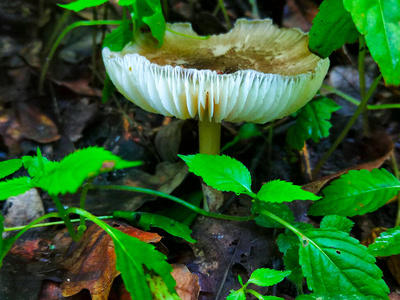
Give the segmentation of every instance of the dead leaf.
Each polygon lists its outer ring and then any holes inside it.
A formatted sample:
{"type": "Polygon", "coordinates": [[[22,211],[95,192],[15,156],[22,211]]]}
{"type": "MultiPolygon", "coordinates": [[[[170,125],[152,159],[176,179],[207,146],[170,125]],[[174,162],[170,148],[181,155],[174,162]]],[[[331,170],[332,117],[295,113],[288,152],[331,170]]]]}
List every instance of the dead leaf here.
{"type": "Polygon", "coordinates": [[[182,127],[185,123],[185,120],[175,120],[167,125],[162,127],[157,133],[155,139],[155,145],[158,153],[161,157],[163,161],[167,161],[174,162],[176,161],[179,148],[181,141],[181,135],[182,127]]]}
{"type": "Polygon", "coordinates": [[[49,143],[57,140],[61,137],[58,133],[58,129],[54,122],[46,115],[40,111],[37,107],[31,104],[24,102],[17,102],[16,110],[19,122],[21,132],[23,137],[33,140],[40,143],[49,143]]]}
{"type": "Polygon", "coordinates": [[[200,290],[199,279],[197,275],[191,273],[185,265],[181,264],[173,264],[173,270],[171,274],[174,278],[176,282],[176,290],[178,294],[182,300],[197,300],[199,295],[200,290]]]}
{"type": "Polygon", "coordinates": [[[102,97],[102,91],[89,85],[89,80],[85,78],[83,78],[73,81],[66,81],[56,82],[59,84],[66,87],[75,93],[79,95],[89,96],[102,97]]]}
{"type": "MultiPolygon", "coordinates": [[[[61,285],[62,295],[68,297],[76,294],[85,289],[89,290],[93,300],[107,300],[114,279],[120,272],[116,270],[116,257],[112,240],[110,236],[99,227],[95,225],[91,225],[85,232],[80,244],[74,244],[70,252],[73,254],[65,260],[65,266],[68,270],[61,285]]],[[[113,221],[108,224],[117,228],[123,232],[148,243],[160,242],[161,238],[158,234],[154,233],[145,232],[130,226],[126,226],[122,223],[113,221]]]]}

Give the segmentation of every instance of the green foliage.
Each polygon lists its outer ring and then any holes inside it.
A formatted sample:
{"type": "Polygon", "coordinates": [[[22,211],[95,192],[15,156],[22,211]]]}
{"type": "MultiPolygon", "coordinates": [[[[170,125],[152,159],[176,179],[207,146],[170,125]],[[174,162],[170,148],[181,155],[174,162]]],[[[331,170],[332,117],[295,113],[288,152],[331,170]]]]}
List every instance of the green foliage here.
{"type": "MultiPolygon", "coordinates": [[[[0,213],[0,253],[3,252],[4,242],[3,237],[2,239],[2,235],[4,231],[4,218],[0,213]]],[[[2,260],[0,260],[0,268],[2,264],[2,260]]]]}
{"type": "Polygon", "coordinates": [[[376,300],[381,299],[383,298],[373,296],[369,296],[353,294],[349,294],[329,293],[313,293],[311,294],[303,294],[296,298],[296,300],[348,300],[376,300]]]}
{"type": "Polygon", "coordinates": [[[311,101],[298,112],[295,124],[288,129],[286,142],[291,149],[301,150],[304,146],[304,142],[310,138],[315,142],[319,142],[321,139],[329,136],[329,130],[332,125],[329,121],[332,113],[341,108],[331,99],[324,97],[322,97],[311,101]]]}
{"type": "Polygon", "coordinates": [[[19,177],[21,178],[16,178],[9,180],[1,182],[0,183],[0,200],[5,200],[10,197],[19,195],[24,193],[33,187],[34,187],[32,183],[31,178],[27,177],[19,177]]]}
{"type": "Polygon", "coordinates": [[[399,21],[400,11],[400,0],[343,0],[345,9],[349,11],[356,26],[359,32],[365,36],[366,43],[374,60],[378,63],[386,84],[396,85],[400,85],[400,25],[399,21]]]}
{"type": "Polygon", "coordinates": [[[382,206],[400,190],[400,181],[390,173],[384,169],[375,169],[370,172],[366,170],[354,171],[350,171],[331,183],[328,187],[323,190],[324,198],[314,203],[309,210],[309,214],[314,215],[330,215],[332,214],[351,217],[357,215],[361,215],[375,210],[382,206]]]}
{"type": "Polygon", "coordinates": [[[238,132],[238,133],[233,140],[233,141],[227,143],[221,150],[221,152],[222,152],[238,143],[239,141],[247,139],[258,136],[262,136],[262,134],[255,123],[244,123],[240,128],[238,132]]]}
{"type": "Polygon", "coordinates": [[[190,237],[191,231],[187,225],[178,222],[172,219],[168,218],[164,216],[154,214],[142,212],[133,212],[119,211],[115,211],[113,215],[117,218],[123,218],[129,221],[134,222],[139,226],[145,230],[150,230],[151,227],[155,227],[160,228],[164,230],[170,234],[181,238],[191,243],[195,243],[196,241],[190,237]]]}
{"type": "Polygon", "coordinates": [[[127,22],[123,22],[123,24],[119,26],[110,33],[105,36],[102,47],[107,47],[112,51],[121,51],[124,47],[132,38],[133,33],[132,32],[129,28],[129,23],[127,22]]]}
{"type": "Polygon", "coordinates": [[[327,229],[335,229],[349,233],[354,225],[354,222],[347,218],[342,216],[332,215],[326,215],[322,220],[320,224],[320,228],[327,229]]]}
{"type": "Polygon", "coordinates": [[[101,173],[108,172],[112,170],[127,168],[141,165],[141,162],[130,162],[122,160],[121,158],[102,148],[95,147],[92,147],[81,150],[79,150],[65,157],[53,171],[35,180],[36,186],[48,191],[49,194],[53,195],[69,193],[75,193],[87,178],[94,177],[101,173]]]}
{"type": "Polygon", "coordinates": [[[203,178],[204,182],[208,185],[220,191],[231,191],[239,194],[243,193],[248,194],[252,194],[251,189],[251,176],[249,170],[240,162],[230,157],[222,155],[222,156],[199,154],[191,155],[186,156],[182,155],[178,155],[189,167],[189,171],[203,178]]]}
{"type": "Polygon", "coordinates": [[[6,161],[0,162],[0,179],[1,179],[12,174],[18,170],[22,165],[22,160],[20,159],[12,159],[6,161]]]}
{"type": "Polygon", "coordinates": [[[162,278],[158,276],[153,276],[147,275],[147,280],[148,284],[153,296],[152,299],[157,300],[181,300],[181,298],[175,293],[171,293],[168,289],[168,288],[162,280],[162,278]]]}
{"type": "Polygon", "coordinates": [[[388,256],[400,254],[400,226],[388,229],[387,231],[381,233],[379,237],[375,239],[374,243],[370,244],[368,247],[368,252],[374,256],[388,256]]]}
{"type": "Polygon", "coordinates": [[[110,0],[77,0],[77,1],[66,4],[65,5],[59,4],[60,7],[77,12],[78,12],[86,8],[97,6],[98,6],[110,0]]]}
{"type": "Polygon", "coordinates": [[[291,271],[279,271],[266,268],[259,268],[254,271],[247,282],[244,286],[241,279],[239,275],[239,281],[242,286],[242,288],[236,291],[231,290],[230,295],[225,299],[230,300],[246,300],[246,293],[252,294],[259,299],[271,300],[276,299],[282,299],[282,298],[271,296],[264,296],[251,289],[248,289],[247,286],[251,283],[256,285],[265,287],[266,286],[270,286],[278,283],[282,281],[286,276],[290,275],[291,271]]]}
{"type": "Polygon", "coordinates": [[[263,185],[260,190],[257,194],[257,198],[262,201],[273,203],[290,202],[296,200],[317,200],[321,198],[321,197],[316,196],[312,193],[307,191],[302,190],[300,186],[294,185],[290,182],[279,180],[273,180],[263,185]]]}
{"type": "Polygon", "coordinates": [[[152,271],[159,275],[167,286],[169,293],[175,293],[175,281],[171,274],[172,268],[166,261],[166,256],[155,249],[153,245],[145,243],[134,237],[132,237],[108,225],[106,225],[114,244],[116,255],[116,268],[120,271],[127,290],[128,290],[131,295],[132,299],[138,299],[149,300],[153,299],[150,289],[146,281],[146,278],[143,266],[145,266],[147,270],[152,271]]]}
{"type": "Polygon", "coordinates": [[[313,20],[313,25],[309,33],[309,47],[310,51],[324,58],[330,56],[332,52],[340,48],[346,43],[353,43],[359,38],[359,33],[352,20],[350,13],[346,11],[343,5],[343,0],[332,0],[328,1],[323,1],[319,7],[319,11],[313,20]]]}
{"type": "MultiPolygon", "coordinates": [[[[294,217],[293,213],[286,204],[282,203],[270,203],[262,202],[258,203],[253,201],[252,212],[256,213],[264,209],[265,209],[282,219],[289,223],[294,223],[294,217]]],[[[268,228],[284,228],[285,226],[281,223],[263,214],[259,214],[255,219],[256,223],[260,226],[268,228]]]]}
{"type": "Polygon", "coordinates": [[[25,157],[22,157],[23,166],[28,172],[31,177],[41,177],[51,173],[59,166],[59,162],[53,162],[48,160],[47,158],[41,157],[23,156],[25,157]]]}
{"type": "Polygon", "coordinates": [[[342,231],[331,229],[313,229],[303,232],[305,239],[299,252],[303,273],[307,279],[307,283],[310,290],[319,293],[329,293],[336,292],[339,286],[342,294],[352,294],[370,296],[374,296],[380,299],[388,299],[389,288],[381,278],[383,273],[375,264],[375,258],[368,253],[367,248],[360,244],[359,241],[351,237],[346,233],[342,231]]]}

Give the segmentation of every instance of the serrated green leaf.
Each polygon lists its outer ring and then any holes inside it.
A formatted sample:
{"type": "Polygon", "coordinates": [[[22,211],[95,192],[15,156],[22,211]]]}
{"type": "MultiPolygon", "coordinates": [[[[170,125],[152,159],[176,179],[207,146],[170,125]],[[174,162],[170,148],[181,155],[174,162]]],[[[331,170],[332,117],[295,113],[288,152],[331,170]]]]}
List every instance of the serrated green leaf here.
{"type": "Polygon", "coordinates": [[[310,294],[304,294],[297,297],[296,300],[378,300],[383,298],[372,296],[368,296],[357,294],[349,294],[329,293],[314,293],[310,294]]]}
{"type": "Polygon", "coordinates": [[[192,239],[190,235],[192,232],[188,226],[171,219],[164,216],[149,213],[141,212],[114,211],[113,217],[122,218],[136,223],[145,230],[150,230],[151,227],[155,227],[160,228],[164,230],[170,234],[181,238],[191,243],[195,243],[197,240],[192,239]]]}
{"type": "Polygon", "coordinates": [[[43,171],[40,163],[40,159],[36,155],[35,157],[29,156],[23,156],[22,159],[23,165],[25,169],[27,169],[28,172],[31,177],[36,177],[36,178],[44,176],[44,175],[53,173],[58,167],[59,166],[59,162],[55,162],[51,161],[44,157],[41,158],[43,165],[44,170],[43,171]]]}
{"type": "Polygon", "coordinates": [[[201,154],[194,155],[190,155],[186,156],[182,155],[178,155],[189,167],[189,171],[203,178],[204,182],[208,185],[220,191],[230,191],[238,194],[245,193],[251,193],[251,176],[249,170],[240,162],[230,157],[222,155],[222,156],[201,154]]]}
{"type": "Polygon", "coordinates": [[[312,27],[309,33],[309,47],[310,51],[324,58],[330,56],[332,52],[340,48],[346,43],[353,43],[359,38],[359,33],[353,22],[351,15],[343,6],[343,0],[325,0],[320,5],[318,14],[314,18],[312,27]]]}
{"type": "Polygon", "coordinates": [[[329,229],[335,229],[349,233],[354,225],[354,222],[347,218],[342,216],[334,215],[328,215],[323,218],[320,224],[320,228],[329,229]]]}
{"type": "Polygon", "coordinates": [[[379,237],[375,239],[374,243],[370,244],[368,247],[368,251],[371,255],[375,256],[388,256],[400,254],[400,226],[396,226],[398,227],[388,229],[387,231],[381,233],[379,237]]]}
{"type": "Polygon", "coordinates": [[[86,8],[95,6],[100,5],[108,1],[109,0],[77,0],[77,1],[67,4],[58,4],[60,7],[77,12],[78,12],[86,8]]]}
{"type": "Polygon", "coordinates": [[[149,300],[153,299],[148,285],[146,281],[146,276],[144,272],[143,266],[145,266],[147,270],[153,271],[160,276],[168,288],[169,292],[175,293],[175,281],[171,274],[172,268],[166,261],[166,256],[155,249],[153,245],[145,243],[134,237],[132,237],[108,225],[107,226],[112,233],[111,235],[110,235],[114,243],[116,255],[116,269],[120,271],[127,290],[131,295],[132,299],[138,299],[149,300]]]}
{"type": "Polygon", "coordinates": [[[310,192],[302,190],[300,186],[293,185],[293,183],[280,180],[273,180],[263,185],[257,195],[257,198],[262,201],[270,203],[275,203],[290,202],[296,200],[317,200],[322,197],[317,196],[310,192]]]}
{"type": "MultiPolygon", "coordinates": [[[[255,202],[253,202],[252,212],[257,213],[263,209],[267,210],[272,213],[289,223],[294,223],[294,217],[293,213],[288,206],[283,203],[272,203],[260,202],[260,204],[256,206],[255,202]]],[[[262,213],[255,218],[256,223],[260,226],[268,228],[284,228],[284,225],[262,213]]]]}
{"type": "Polygon", "coordinates": [[[291,149],[301,150],[304,146],[304,142],[310,138],[315,142],[319,142],[321,139],[329,136],[329,130],[332,126],[329,121],[332,113],[341,108],[331,99],[324,97],[323,97],[310,101],[307,105],[302,108],[298,114],[295,124],[288,128],[286,142],[291,149]]]}
{"type": "Polygon", "coordinates": [[[6,161],[0,162],[0,179],[1,179],[12,174],[22,167],[22,160],[20,159],[12,159],[6,161]]]}
{"type": "Polygon", "coordinates": [[[31,178],[27,177],[18,177],[20,178],[16,178],[9,180],[0,182],[0,200],[5,200],[12,196],[16,196],[24,193],[33,187],[31,180],[31,178]]]}
{"type": "Polygon", "coordinates": [[[246,300],[245,292],[241,289],[240,289],[236,291],[232,290],[226,299],[227,300],[246,300]]]}
{"type": "Polygon", "coordinates": [[[62,160],[53,172],[42,177],[35,181],[36,186],[46,190],[51,195],[70,193],[75,193],[86,179],[97,175],[101,173],[108,172],[112,170],[137,166],[143,164],[137,161],[131,162],[122,160],[121,158],[102,148],[94,147],[90,147],[85,149],[79,150],[69,155],[62,160]]]}
{"type": "Polygon", "coordinates": [[[286,277],[291,274],[291,271],[281,271],[265,268],[259,268],[254,271],[251,275],[249,281],[248,279],[248,283],[252,283],[256,285],[264,287],[269,286],[276,284],[280,282],[286,277]]]}
{"type": "Polygon", "coordinates": [[[400,182],[394,176],[384,169],[374,169],[370,172],[366,170],[355,171],[353,170],[343,175],[338,179],[334,181],[327,187],[323,190],[324,198],[317,202],[313,203],[309,211],[310,215],[330,215],[332,214],[351,217],[351,216],[360,215],[374,211],[382,206],[400,190],[400,182]]]}
{"type": "Polygon", "coordinates": [[[181,300],[181,298],[175,293],[171,293],[163,281],[161,277],[157,276],[153,276],[147,275],[147,281],[153,296],[152,299],[155,300],[181,300]]]}
{"type": "Polygon", "coordinates": [[[380,297],[380,299],[388,299],[389,289],[386,284],[382,279],[382,271],[375,264],[375,258],[367,252],[367,248],[359,243],[359,241],[351,237],[346,233],[342,231],[330,229],[314,229],[302,232],[306,238],[301,247],[299,252],[303,273],[307,279],[308,288],[317,293],[336,293],[339,286],[342,294],[361,294],[367,296],[371,296],[380,297]]]}
{"type": "Polygon", "coordinates": [[[112,51],[121,51],[132,38],[133,33],[129,28],[129,23],[127,22],[122,24],[112,31],[111,33],[107,34],[103,42],[102,48],[107,47],[112,51]]]}
{"type": "Polygon", "coordinates": [[[400,25],[399,21],[400,17],[400,0],[343,0],[345,10],[349,11],[359,32],[365,36],[366,43],[372,56],[379,66],[386,83],[396,86],[400,84],[400,25]]]}

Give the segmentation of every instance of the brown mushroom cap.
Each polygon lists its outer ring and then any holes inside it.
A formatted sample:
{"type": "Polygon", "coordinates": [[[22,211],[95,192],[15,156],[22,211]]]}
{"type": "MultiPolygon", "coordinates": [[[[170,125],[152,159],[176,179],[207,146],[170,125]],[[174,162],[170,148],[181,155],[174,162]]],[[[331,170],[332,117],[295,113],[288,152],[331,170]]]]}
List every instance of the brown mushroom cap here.
{"type": "MultiPolygon", "coordinates": [[[[329,60],[320,58],[308,51],[308,35],[296,29],[277,28],[270,20],[260,20],[256,21],[238,20],[234,28],[226,34],[215,35],[206,40],[193,39],[166,31],[163,47],[157,48],[147,35],[138,36],[134,43],[130,43],[120,52],[112,52],[107,48],[103,48],[103,58],[108,74],[117,88],[125,97],[147,111],[184,119],[198,117],[201,121],[206,114],[212,122],[226,121],[264,123],[287,116],[305,105],[315,94],[321,85],[329,67],[329,60]]],[[[172,30],[188,35],[197,36],[188,23],[168,25],[172,30]]]]}

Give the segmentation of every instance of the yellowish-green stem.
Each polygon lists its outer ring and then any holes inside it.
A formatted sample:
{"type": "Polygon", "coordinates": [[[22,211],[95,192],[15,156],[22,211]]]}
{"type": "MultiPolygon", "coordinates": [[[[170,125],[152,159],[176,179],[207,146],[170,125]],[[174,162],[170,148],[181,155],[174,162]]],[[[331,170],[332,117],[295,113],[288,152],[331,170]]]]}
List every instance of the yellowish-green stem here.
{"type": "MultiPolygon", "coordinates": [[[[199,119],[199,152],[202,154],[219,155],[220,153],[221,124],[222,123],[216,123],[209,120],[208,114],[206,114],[201,121],[199,119]]],[[[202,184],[202,188],[204,195],[204,210],[214,212],[223,204],[223,193],[210,187],[203,182],[202,184]]]]}

